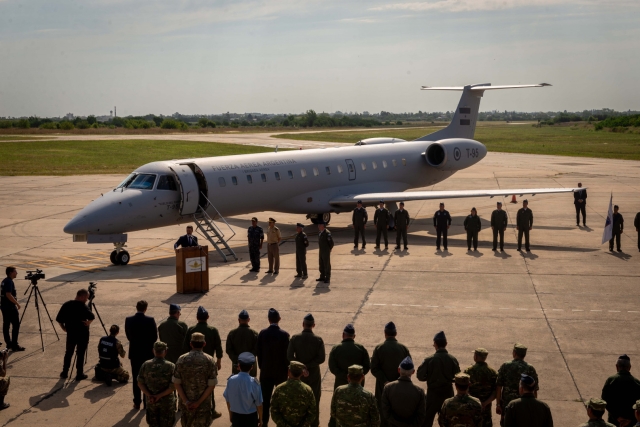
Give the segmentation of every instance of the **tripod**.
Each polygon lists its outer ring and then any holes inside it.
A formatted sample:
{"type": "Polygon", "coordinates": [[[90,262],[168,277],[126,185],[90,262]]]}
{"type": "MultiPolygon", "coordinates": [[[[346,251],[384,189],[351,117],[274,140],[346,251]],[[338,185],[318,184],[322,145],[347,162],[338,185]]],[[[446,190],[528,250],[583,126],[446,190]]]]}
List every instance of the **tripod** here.
{"type": "Polygon", "coordinates": [[[58,340],[59,341],[60,339],[56,329],[53,321],[49,313],[45,302],[39,290],[37,282],[38,278],[32,278],[29,286],[24,293],[25,296],[30,289],[30,291],[28,299],[23,311],[22,315],[20,319],[20,325],[22,325],[22,321],[29,305],[31,298],[34,297],[34,300],[38,318],[39,330],[41,341],[42,351],[45,351],[42,328],[39,301],[41,301],[47,315],[58,340]]]}

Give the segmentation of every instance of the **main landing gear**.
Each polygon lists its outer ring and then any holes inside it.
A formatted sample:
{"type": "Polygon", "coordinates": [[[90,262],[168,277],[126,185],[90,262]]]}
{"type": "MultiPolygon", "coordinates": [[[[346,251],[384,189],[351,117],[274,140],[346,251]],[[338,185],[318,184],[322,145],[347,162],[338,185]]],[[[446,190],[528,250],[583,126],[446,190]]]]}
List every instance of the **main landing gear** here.
{"type": "Polygon", "coordinates": [[[115,265],[127,265],[130,260],[130,253],[123,248],[126,246],[124,242],[117,242],[119,243],[114,243],[115,249],[110,255],[110,261],[115,265]]]}
{"type": "Polygon", "coordinates": [[[331,219],[331,213],[326,213],[322,214],[308,214],[306,218],[310,219],[313,224],[318,224],[319,220],[321,219],[325,224],[329,224],[331,219]]]}

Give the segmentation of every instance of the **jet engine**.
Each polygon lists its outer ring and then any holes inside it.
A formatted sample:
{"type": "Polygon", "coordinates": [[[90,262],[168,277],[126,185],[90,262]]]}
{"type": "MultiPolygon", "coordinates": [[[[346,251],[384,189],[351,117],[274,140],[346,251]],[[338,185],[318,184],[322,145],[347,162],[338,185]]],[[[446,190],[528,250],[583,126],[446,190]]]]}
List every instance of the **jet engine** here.
{"type": "Polygon", "coordinates": [[[432,167],[442,170],[458,170],[463,169],[472,165],[484,158],[487,152],[486,147],[481,143],[475,140],[458,138],[452,138],[435,141],[428,145],[425,151],[424,156],[427,163],[432,167]]]}

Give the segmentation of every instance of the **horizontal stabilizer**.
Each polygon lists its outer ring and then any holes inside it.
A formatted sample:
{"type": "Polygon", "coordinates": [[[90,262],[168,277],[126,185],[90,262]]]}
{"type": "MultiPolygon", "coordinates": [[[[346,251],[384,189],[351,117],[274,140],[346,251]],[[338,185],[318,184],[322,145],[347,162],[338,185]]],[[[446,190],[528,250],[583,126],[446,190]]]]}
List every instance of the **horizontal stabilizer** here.
{"type": "MultiPolygon", "coordinates": [[[[487,90],[508,89],[523,88],[542,87],[551,86],[551,84],[545,83],[538,84],[518,85],[511,85],[491,86],[490,84],[472,85],[470,88],[471,91],[483,91],[487,90]]],[[[441,90],[456,91],[460,91],[464,90],[464,87],[436,87],[422,86],[420,90],[441,90]]]]}

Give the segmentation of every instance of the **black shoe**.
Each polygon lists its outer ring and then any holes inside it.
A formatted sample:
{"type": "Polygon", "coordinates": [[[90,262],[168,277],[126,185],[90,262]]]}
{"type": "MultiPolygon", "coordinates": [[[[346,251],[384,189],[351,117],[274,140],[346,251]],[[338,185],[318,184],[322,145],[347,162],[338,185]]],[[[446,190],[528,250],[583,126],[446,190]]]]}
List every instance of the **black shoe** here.
{"type": "Polygon", "coordinates": [[[494,251],[498,250],[496,248],[492,248],[492,251],[496,252],[494,251]]]}
{"type": "Polygon", "coordinates": [[[275,275],[279,274],[279,271],[276,271],[272,273],[275,275]]]}
{"type": "Polygon", "coordinates": [[[362,249],[365,249],[366,245],[367,244],[363,244],[362,247],[362,249]]]}
{"type": "Polygon", "coordinates": [[[0,399],[0,411],[6,409],[10,407],[10,404],[4,402],[4,396],[1,396],[0,399]]]}
{"type": "Polygon", "coordinates": [[[112,378],[111,374],[107,373],[105,373],[105,384],[110,387],[111,385],[112,387],[112,378]]]}
{"type": "Polygon", "coordinates": [[[586,227],[586,223],[583,223],[583,227],[586,227]]]}
{"type": "Polygon", "coordinates": [[[444,247],[444,251],[448,251],[448,248],[446,247],[444,247]]]}
{"type": "Polygon", "coordinates": [[[15,346],[13,346],[12,349],[15,353],[16,352],[25,351],[25,348],[18,345],[15,346]]]}
{"type": "Polygon", "coordinates": [[[610,248],[609,251],[612,252],[613,252],[613,248],[610,248]]]}
{"type": "Polygon", "coordinates": [[[260,270],[255,269],[251,269],[248,271],[253,272],[257,272],[260,270]]]}
{"type": "Polygon", "coordinates": [[[408,246],[404,246],[404,250],[408,250],[408,246]]]}
{"type": "Polygon", "coordinates": [[[274,272],[272,270],[268,270],[265,274],[269,274],[274,272]]]}
{"type": "Polygon", "coordinates": [[[376,249],[380,249],[380,247],[381,246],[377,245],[373,247],[376,249]]]}
{"type": "Polygon", "coordinates": [[[330,283],[330,279],[328,279],[324,280],[325,285],[326,284],[329,284],[330,283]]]}
{"type": "Polygon", "coordinates": [[[622,252],[622,250],[621,249],[617,249],[617,252],[622,252]]]}
{"type": "Polygon", "coordinates": [[[472,250],[471,249],[469,246],[468,251],[468,252],[472,250]]]}
{"type": "Polygon", "coordinates": [[[308,278],[308,276],[309,275],[305,274],[303,275],[302,276],[303,280],[304,279],[308,278]]]}
{"type": "Polygon", "coordinates": [[[437,251],[440,251],[440,247],[437,247],[437,251]]]}
{"type": "Polygon", "coordinates": [[[298,274],[293,277],[297,278],[302,277],[302,275],[300,274],[298,274]]]}
{"type": "Polygon", "coordinates": [[[223,414],[219,412],[215,411],[212,413],[212,417],[214,420],[221,417],[223,414]]]}
{"type": "Polygon", "coordinates": [[[326,279],[322,278],[319,278],[315,280],[318,282],[323,281],[326,279]]]}
{"type": "Polygon", "coordinates": [[[59,376],[61,377],[59,378],[67,379],[68,377],[68,372],[66,371],[62,371],[59,376]]]}
{"type": "Polygon", "coordinates": [[[474,248],[474,252],[477,252],[477,248],[474,248]]]}
{"type": "Polygon", "coordinates": [[[578,223],[575,225],[579,227],[581,225],[578,223]]]}
{"type": "Polygon", "coordinates": [[[354,249],[358,249],[358,245],[354,245],[354,249]]]}
{"type": "Polygon", "coordinates": [[[502,249],[501,247],[500,252],[503,253],[504,251],[503,247],[502,249]]]}
{"type": "Polygon", "coordinates": [[[385,250],[388,250],[388,245],[385,245],[385,250]]]}
{"type": "Polygon", "coordinates": [[[77,381],[81,381],[86,379],[89,377],[85,374],[78,374],[75,379],[77,381]]]}
{"type": "Polygon", "coordinates": [[[521,248],[517,248],[517,251],[521,252],[521,248]]]}
{"type": "Polygon", "coordinates": [[[400,246],[396,246],[395,249],[395,250],[399,250],[400,248],[400,246]]]}

